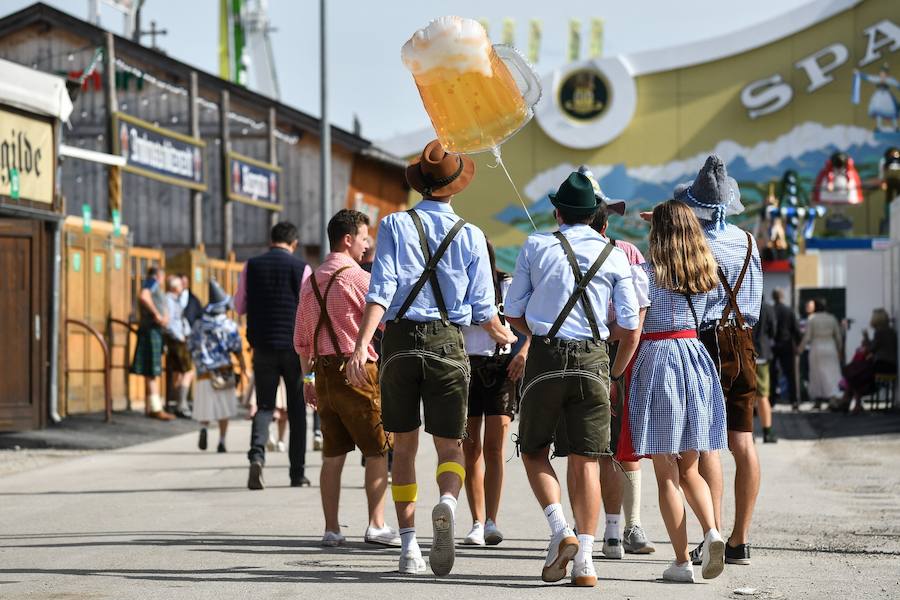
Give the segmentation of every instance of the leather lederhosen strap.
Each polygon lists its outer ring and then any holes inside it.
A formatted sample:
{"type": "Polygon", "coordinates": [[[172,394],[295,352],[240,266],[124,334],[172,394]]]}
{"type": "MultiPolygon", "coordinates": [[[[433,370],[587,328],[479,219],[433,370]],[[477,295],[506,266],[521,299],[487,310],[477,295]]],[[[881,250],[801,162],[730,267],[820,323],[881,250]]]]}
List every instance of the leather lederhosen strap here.
{"type": "Polygon", "coordinates": [[[560,242],[572,269],[575,280],[575,289],[546,336],[548,338],[554,338],[578,301],[581,301],[592,332],[592,337],[595,342],[601,341],[597,320],[589,298],[585,294],[587,287],[613,250],[613,245],[608,243],[586,273],[582,274],[575,254],[568,240],[561,232],[557,231],[553,234],[560,242]]]}
{"type": "Polygon", "coordinates": [[[336,356],[342,356],[337,336],[330,318],[328,314],[327,303],[327,298],[331,288],[340,273],[351,267],[349,265],[336,270],[331,276],[327,284],[324,295],[321,294],[314,273],[310,279],[313,291],[320,307],[320,316],[315,330],[313,342],[314,352],[314,356],[317,360],[320,356],[318,346],[319,333],[324,325],[330,337],[336,356]]]}
{"type": "Polygon", "coordinates": [[[723,313],[719,323],[719,327],[725,327],[732,312],[734,312],[737,323],[740,328],[745,328],[746,324],[742,313],[739,307],[737,299],[737,295],[741,287],[750,263],[752,255],[752,240],[750,232],[745,232],[747,239],[747,250],[744,262],[734,288],[731,287],[721,267],[717,267],[717,271],[720,281],[729,297],[728,305],[723,313]]]}
{"type": "Polygon", "coordinates": [[[411,216],[417,231],[425,263],[425,267],[422,274],[413,287],[398,311],[395,321],[402,319],[421,290],[426,282],[430,282],[441,317],[441,321],[446,325],[449,321],[447,308],[438,281],[436,267],[457,234],[465,224],[464,219],[459,219],[447,233],[433,255],[428,245],[422,221],[414,209],[405,211],[411,216]]]}

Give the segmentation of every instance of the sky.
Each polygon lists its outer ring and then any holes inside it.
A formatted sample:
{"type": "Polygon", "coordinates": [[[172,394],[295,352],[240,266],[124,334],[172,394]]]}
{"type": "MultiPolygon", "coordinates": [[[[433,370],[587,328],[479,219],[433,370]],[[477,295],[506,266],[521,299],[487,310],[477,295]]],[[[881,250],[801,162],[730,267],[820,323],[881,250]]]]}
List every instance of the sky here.
{"type": "MultiPolygon", "coordinates": [[[[412,2],[405,0],[326,0],[329,119],[338,126],[351,130],[355,114],[360,118],[363,136],[376,141],[424,128],[430,124],[412,78],[400,61],[400,48],[411,35],[435,17],[452,14],[487,20],[493,41],[500,42],[504,18],[515,19],[517,46],[526,53],[530,19],[542,21],[543,36],[537,70],[540,76],[567,62],[569,19],[582,20],[582,57],[586,57],[591,19],[600,17],[604,22],[604,55],[623,54],[678,45],[737,31],[814,1],[810,0],[677,0],[613,0],[432,0],[412,2]]],[[[276,29],[271,35],[282,102],[319,117],[319,2],[315,0],[268,0],[270,21],[276,29]]],[[[145,30],[153,19],[169,33],[157,43],[169,55],[212,74],[218,70],[218,0],[146,0],[142,18],[145,30]]],[[[87,17],[89,0],[44,0],[49,4],[83,19],[87,17]]],[[[102,26],[121,34],[122,18],[115,10],[103,8],[102,26]]],[[[32,4],[28,0],[0,0],[0,15],[5,15],[32,4]]]]}

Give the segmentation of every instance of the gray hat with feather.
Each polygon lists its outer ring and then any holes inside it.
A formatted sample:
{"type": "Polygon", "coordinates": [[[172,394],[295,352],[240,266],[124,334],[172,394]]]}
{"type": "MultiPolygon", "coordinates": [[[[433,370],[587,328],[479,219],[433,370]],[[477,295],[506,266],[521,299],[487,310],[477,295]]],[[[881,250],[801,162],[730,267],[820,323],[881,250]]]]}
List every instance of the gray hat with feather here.
{"type": "Polygon", "coordinates": [[[725,217],[742,213],[744,209],[740,199],[740,191],[736,180],[728,176],[724,162],[717,155],[711,155],[707,159],[694,181],[677,185],[674,191],[674,199],[688,204],[693,210],[698,218],[702,220],[717,222],[722,229],[725,224],[725,217]]]}

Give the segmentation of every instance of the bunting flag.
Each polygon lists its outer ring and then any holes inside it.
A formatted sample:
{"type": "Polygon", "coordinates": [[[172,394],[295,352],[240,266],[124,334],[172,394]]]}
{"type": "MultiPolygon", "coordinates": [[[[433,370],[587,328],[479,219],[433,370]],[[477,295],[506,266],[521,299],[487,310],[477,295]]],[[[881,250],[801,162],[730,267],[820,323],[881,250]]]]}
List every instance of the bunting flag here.
{"type": "Polygon", "coordinates": [[[581,21],[578,19],[570,19],[569,44],[569,49],[568,56],[569,62],[574,62],[580,59],[581,41],[581,21]]]}
{"type": "Polygon", "coordinates": [[[590,58],[598,58],[602,55],[603,45],[604,24],[602,19],[593,17],[591,27],[590,50],[590,58]]]}
{"type": "Polygon", "coordinates": [[[528,60],[533,64],[537,64],[539,61],[540,50],[542,31],[542,22],[538,19],[532,19],[530,22],[529,43],[528,52],[528,60]]]}
{"type": "Polygon", "coordinates": [[[503,22],[502,43],[510,46],[515,46],[515,21],[510,18],[505,18],[503,22]]]}

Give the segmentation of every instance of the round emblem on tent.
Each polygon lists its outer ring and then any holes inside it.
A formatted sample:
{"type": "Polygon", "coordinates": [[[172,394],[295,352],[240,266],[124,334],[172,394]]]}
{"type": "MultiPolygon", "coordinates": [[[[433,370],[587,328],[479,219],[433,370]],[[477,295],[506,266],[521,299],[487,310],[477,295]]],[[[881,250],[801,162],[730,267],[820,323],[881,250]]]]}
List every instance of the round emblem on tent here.
{"type": "Polygon", "coordinates": [[[608,107],[610,99],[609,87],[605,79],[600,72],[594,69],[582,69],[571,72],[562,82],[559,88],[558,105],[567,116],[580,122],[591,121],[600,117],[608,107]]]}

